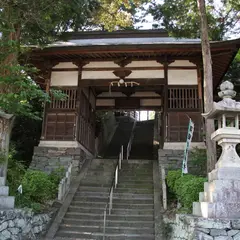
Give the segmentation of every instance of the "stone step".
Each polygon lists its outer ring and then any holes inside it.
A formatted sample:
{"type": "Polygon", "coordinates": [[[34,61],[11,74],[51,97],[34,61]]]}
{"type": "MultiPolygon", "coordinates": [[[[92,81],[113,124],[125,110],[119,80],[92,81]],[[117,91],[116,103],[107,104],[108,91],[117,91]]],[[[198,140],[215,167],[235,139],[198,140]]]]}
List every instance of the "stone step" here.
{"type": "Polygon", "coordinates": [[[151,183],[136,183],[136,184],[131,182],[129,183],[124,182],[123,184],[123,182],[119,182],[118,184],[118,188],[126,188],[141,189],[153,189],[153,184],[151,183]]]}
{"type": "Polygon", "coordinates": [[[153,184],[153,179],[143,180],[145,179],[133,179],[135,178],[129,179],[119,178],[119,183],[126,184],[153,184]]]}
{"type": "MultiPolygon", "coordinates": [[[[138,202],[134,204],[130,204],[126,203],[127,204],[121,203],[117,203],[114,201],[113,209],[139,209],[137,208],[145,209],[153,209],[154,207],[154,205],[152,204],[139,204],[138,202]]],[[[99,208],[104,209],[106,205],[106,202],[94,202],[76,201],[72,201],[71,205],[70,206],[88,207],[99,208]]]]}
{"type": "MultiPolygon", "coordinates": [[[[65,231],[59,231],[56,236],[57,237],[64,237],[68,239],[71,238],[75,240],[82,239],[89,239],[102,240],[103,236],[103,233],[93,233],[89,232],[81,233],[73,231],[69,231],[63,230],[65,231]]],[[[152,234],[117,234],[111,233],[113,234],[106,233],[105,238],[105,239],[114,240],[123,240],[127,239],[132,240],[138,239],[139,240],[154,240],[155,238],[156,237],[152,234]]],[[[55,238],[55,240],[61,240],[59,238],[55,238]]]]}
{"type": "MultiPolygon", "coordinates": [[[[114,214],[119,215],[117,214],[136,215],[149,215],[154,213],[154,210],[152,209],[122,209],[118,208],[118,209],[113,208],[112,212],[110,213],[114,214]]],[[[75,206],[70,206],[68,210],[69,213],[73,213],[71,212],[78,213],[87,213],[102,214],[105,208],[105,207],[100,208],[96,208],[92,207],[91,208],[87,207],[75,206]]]]}
{"type": "Polygon", "coordinates": [[[7,186],[0,186],[0,196],[8,196],[9,194],[9,187],[7,186]]]}
{"type": "Polygon", "coordinates": [[[120,173],[119,177],[120,181],[135,180],[150,181],[154,180],[152,179],[154,178],[150,175],[140,175],[140,174],[135,176],[133,175],[121,175],[120,173]]]}
{"type": "MultiPolygon", "coordinates": [[[[113,195],[113,199],[117,199],[118,198],[123,199],[121,198],[134,199],[153,199],[153,193],[149,194],[150,193],[145,194],[135,193],[128,193],[122,192],[124,193],[118,193],[116,190],[113,195]]],[[[103,193],[95,192],[88,192],[78,191],[75,193],[75,197],[81,196],[85,198],[88,197],[106,198],[108,198],[109,194],[108,192],[101,192],[103,193]]]]}
{"type": "MultiPolygon", "coordinates": [[[[153,215],[130,215],[110,214],[112,215],[108,215],[108,218],[111,222],[111,220],[120,221],[153,221],[154,219],[153,215]]],[[[94,220],[99,220],[103,219],[103,212],[102,214],[86,213],[68,212],[66,214],[67,219],[68,218],[83,219],[90,220],[90,219],[94,220]]]]}
{"type": "MultiPolygon", "coordinates": [[[[154,234],[154,230],[153,228],[143,227],[139,228],[129,227],[112,227],[106,226],[105,233],[107,234],[111,233],[132,234],[154,234]]],[[[87,225],[89,226],[84,225],[72,224],[71,225],[67,224],[61,224],[59,230],[62,231],[81,232],[88,232],[103,233],[103,224],[99,225],[87,225]]]]}
{"type": "MultiPolygon", "coordinates": [[[[129,188],[125,187],[121,188],[117,187],[117,190],[116,188],[115,192],[120,193],[148,193],[152,194],[153,192],[153,187],[151,188],[129,188]]],[[[78,192],[88,192],[105,193],[109,193],[110,188],[104,187],[97,187],[85,186],[81,186],[78,188],[78,192]]]]}
{"type": "Polygon", "coordinates": [[[0,186],[5,186],[6,182],[6,178],[4,177],[0,177],[0,186]]]}
{"type": "Polygon", "coordinates": [[[133,188],[118,188],[114,191],[117,193],[132,193],[141,194],[139,193],[143,194],[141,193],[149,194],[153,194],[153,190],[154,191],[152,187],[152,189],[144,188],[141,189],[140,187],[140,189],[136,188],[137,189],[133,188]]]}
{"type": "Polygon", "coordinates": [[[78,191],[89,192],[109,192],[109,187],[105,187],[97,186],[98,187],[94,186],[79,186],[78,191]]]}
{"type": "Polygon", "coordinates": [[[89,182],[85,180],[83,181],[81,181],[79,187],[79,188],[82,187],[98,187],[109,188],[111,184],[111,181],[107,182],[108,183],[93,182],[89,182]]]}
{"type": "MultiPolygon", "coordinates": [[[[132,221],[128,221],[110,220],[112,221],[107,220],[106,222],[106,226],[117,227],[126,227],[139,228],[143,227],[148,228],[154,228],[154,221],[135,221],[137,220],[132,221]]],[[[80,219],[65,217],[63,220],[63,224],[72,225],[70,224],[76,225],[87,226],[91,225],[98,226],[103,226],[103,219],[98,220],[94,219],[80,219]]]]}
{"type": "Polygon", "coordinates": [[[211,202],[194,202],[193,205],[193,214],[197,216],[202,216],[205,218],[240,218],[240,204],[239,202],[235,203],[217,202],[209,203],[211,202]]]}
{"type": "Polygon", "coordinates": [[[0,196],[0,210],[13,209],[15,204],[15,197],[13,196],[0,196]]]}

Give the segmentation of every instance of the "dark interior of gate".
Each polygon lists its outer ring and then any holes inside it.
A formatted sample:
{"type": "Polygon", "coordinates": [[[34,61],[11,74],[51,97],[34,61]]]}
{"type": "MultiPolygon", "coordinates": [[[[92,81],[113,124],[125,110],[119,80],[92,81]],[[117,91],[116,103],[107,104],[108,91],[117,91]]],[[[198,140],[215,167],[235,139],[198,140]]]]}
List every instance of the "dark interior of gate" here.
{"type": "MultiPolygon", "coordinates": [[[[42,140],[55,141],[77,141],[93,154],[95,147],[96,111],[110,111],[117,112],[121,111],[152,110],[160,113],[160,147],[169,142],[185,142],[189,119],[193,120],[195,127],[193,142],[203,142],[202,130],[203,122],[201,115],[203,104],[203,88],[201,47],[200,40],[192,39],[174,39],[167,36],[166,32],[158,31],[135,31],[120,33],[83,33],[70,36],[68,41],[56,43],[42,50],[34,49],[30,60],[44,72],[44,82],[46,89],[53,88],[61,89],[68,97],[64,100],[52,99],[51,103],[46,105],[43,125],[42,140]]],[[[220,81],[237,50],[237,42],[212,43],[214,88],[220,81]],[[221,56],[217,55],[221,49],[221,56]]]]}

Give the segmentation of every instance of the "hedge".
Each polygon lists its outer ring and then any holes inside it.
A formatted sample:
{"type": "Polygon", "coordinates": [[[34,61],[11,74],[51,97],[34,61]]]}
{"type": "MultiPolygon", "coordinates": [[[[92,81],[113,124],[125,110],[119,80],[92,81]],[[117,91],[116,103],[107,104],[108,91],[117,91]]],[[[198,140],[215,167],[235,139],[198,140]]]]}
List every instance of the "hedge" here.
{"type": "Polygon", "coordinates": [[[198,201],[199,197],[199,192],[203,192],[204,188],[204,182],[207,182],[207,179],[202,177],[195,176],[190,174],[184,174],[182,177],[181,170],[172,170],[168,172],[167,177],[167,185],[170,192],[174,194],[175,198],[179,201],[184,209],[189,213],[192,211],[192,204],[194,201],[198,201]]]}

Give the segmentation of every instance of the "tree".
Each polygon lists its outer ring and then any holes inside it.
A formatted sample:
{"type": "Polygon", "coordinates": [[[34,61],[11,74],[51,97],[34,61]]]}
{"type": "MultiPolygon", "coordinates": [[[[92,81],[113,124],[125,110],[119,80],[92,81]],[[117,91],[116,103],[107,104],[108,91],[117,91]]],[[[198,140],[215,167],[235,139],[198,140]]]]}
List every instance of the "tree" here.
{"type": "MultiPolygon", "coordinates": [[[[4,161],[0,165],[0,177],[6,178],[7,160],[9,145],[9,141],[15,116],[26,116],[32,118],[41,118],[40,113],[35,111],[31,102],[36,99],[43,103],[49,100],[49,92],[44,92],[33,80],[34,76],[37,72],[37,69],[28,65],[24,62],[19,63],[19,57],[26,48],[22,48],[23,45],[34,44],[39,44],[43,45],[58,39],[60,33],[68,31],[77,31],[92,28],[103,28],[106,30],[118,29],[133,25],[133,12],[144,0],[119,1],[111,0],[77,0],[73,1],[59,0],[54,1],[50,0],[1,0],[0,15],[0,30],[1,34],[0,41],[0,150],[4,161]]],[[[59,92],[53,92],[54,96],[63,97],[59,92]]]]}
{"type": "MultiPolygon", "coordinates": [[[[197,1],[193,0],[164,0],[163,3],[159,3],[159,1],[153,1],[146,13],[149,13],[153,16],[154,20],[158,22],[154,27],[162,27],[168,31],[171,35],[177,37],[181,37],[200,38],[201,34],[200,27],[200,14],[198,8],[197,1]]],[[[230,34],[234,34],[240,30],[240,26],[238,24],[240,13],[240,5],[239,1],[227,0],[219,0],[217,5],[215,1],[210,0],[206,0],[206,17],[208,22],[209,36],[209,40],[221,40],[226,37],[230,34]]]]}
{"type": "MultiPolygon", "coordinates": [[[[222,40],[225,38],[229,37],[230,34],[234,34],[240,30],[238,23],[240,14],[240,1],[224,0],[219,0],[217,4],[211,0],[204,1],[200,0],[197,1],[193,0],[165,0],[161,3],[155,1],[150,6],[147,12],[152,14],[155,20],[159,22],[155,27],[161,26],[168,30],[171,36],[178,37],[197,38],[201,37],[202,41],[202,45],[204,76],[204,90],[205,112],[209,111],[213,100],[212,77],[212,67],[209,40],[222,40]]],[[[215,130],[213,121],[207,120],[205,124],[208,164],[208,171],[210,171],[214,168],[216,160],[216,145],[210,140],[210,134],[215,130]]],[[[239,62],[236,57],[226,76],[227,78],[234,77],[233,81],[240,75],[239,62]]]]}
{"type": "MultiPolygon", "coordinates": [[[[208,29],[207,16],[206,11],[205,0],[198,0],[198,4],[201,20],[201,30],[202,52],[203,59],[204,79],[204,108],[205,112],[209,112],[211,110],[213,102],[213,84],[212,63],[211,52],[209,38],[208,33],[208,29]]],[[[211,120],[207,119],[206,122],[205,126],[206,136],[207,152],[208,166],[208,172],[215,168],[214,167],[214,166],[216,162],[216,146],[211,139],[211,133],[214,132],[215,128],[214,124],[214,120],[211,120]]]]}

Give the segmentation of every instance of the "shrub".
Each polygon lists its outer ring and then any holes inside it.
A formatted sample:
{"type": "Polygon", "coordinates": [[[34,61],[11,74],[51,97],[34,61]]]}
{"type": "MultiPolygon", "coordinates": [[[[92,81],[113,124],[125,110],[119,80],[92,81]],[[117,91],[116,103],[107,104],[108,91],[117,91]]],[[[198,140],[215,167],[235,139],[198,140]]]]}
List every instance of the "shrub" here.
{"type": "Polygon", "coordinates": [[[204,182],[208,181],[207,180],[206,178],[195,176],[190,174],[186,174],[182,176],[180,170],[173,170],[168,172],[167,179],[167,184],[170,191],[170,196],[172,192],[179,201],[180,202],[187,213],[190,213],[192,209],[192,204],[193,202],[198,200],[199,194],[199,192],[202,192],[204,187],[204,182]]]}
{"type": "Polygon", "coordinates": [[[58,186],[59,183],[64,176],[65,171],[64,167],[60,166],[60,167],[51,172],[51,174],[49,176],[50,181],[56,185],[58,186]]]}
{"type": "Polygon", "coordinates": [[[206,178],[200,177],[193,177],[193,178],[183,184],[181,194],[181,202],[184,206],[187,209],[191,210],[192,206],[192,203],[199,200],[199,192],[203,192],[204,190],[204,182],[208,181],[207,180],[206,178]]]}
{"type": "Polygon", "coordinates": [[[174,188],[174,187],[176,180],[180,178],[182,173],[181,174],[181,170],[170,170],[172,171],[168,171],[166,179],[167,179],[167,184],[169,188],[173,190],[174,188]]]}
{"type": "Polygon", "coordinates": [[[185,183],[189,181],[194,178],[194,176],[190,174],[184,174],[184,175],[176,180],[175,183],[173,190],[176,194],[179,199],[182,194],[182,189],[185,183]]]}
{"type": "Polygon", "coordinates": [[[23,195],[28,199],[33,202],[44,203],[49,200],[55,197],[55,184],[51,181],[49,177],[46,173],[39,171],[38,171],[31,170],[27,171],[23,178],[22,182],[23,188],[23,195]]]}

